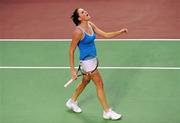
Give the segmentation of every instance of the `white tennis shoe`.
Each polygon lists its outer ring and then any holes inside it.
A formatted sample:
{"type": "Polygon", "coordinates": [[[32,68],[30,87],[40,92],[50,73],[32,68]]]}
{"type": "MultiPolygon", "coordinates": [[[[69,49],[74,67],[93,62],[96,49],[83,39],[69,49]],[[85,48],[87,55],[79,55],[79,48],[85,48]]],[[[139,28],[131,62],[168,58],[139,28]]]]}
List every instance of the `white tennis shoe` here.
{"type": "Polygon", "coordinates": [[[73,111],[77,113],[83,112],[82,111],[80,107],[79,108],[77,101],[75,102],[71,99],[70,99],[66,102],[66,106],[73,111]]]}
{"type": "Polygon", "coordinates": [[[122,115],[117,113],[111,109],[110,108],[108,112],[103,111],[105,112],[103,112],[103,117],[104,119],[117,120],[121,118],[122,116],[122,115]]]}

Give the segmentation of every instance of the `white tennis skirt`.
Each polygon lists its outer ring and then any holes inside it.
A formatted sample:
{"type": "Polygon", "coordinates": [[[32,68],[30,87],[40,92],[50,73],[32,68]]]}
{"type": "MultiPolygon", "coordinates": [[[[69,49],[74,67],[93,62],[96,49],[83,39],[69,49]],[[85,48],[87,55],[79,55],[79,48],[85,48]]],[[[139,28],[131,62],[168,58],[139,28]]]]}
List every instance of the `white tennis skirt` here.
{"type": "Polygon", "coordinates": [[[91,59],[85,60],[81,60],[80,63],[80,67],[83,72],[92,72],[97,69],[98,65],[98,61],[96,57],[91,59]]]}

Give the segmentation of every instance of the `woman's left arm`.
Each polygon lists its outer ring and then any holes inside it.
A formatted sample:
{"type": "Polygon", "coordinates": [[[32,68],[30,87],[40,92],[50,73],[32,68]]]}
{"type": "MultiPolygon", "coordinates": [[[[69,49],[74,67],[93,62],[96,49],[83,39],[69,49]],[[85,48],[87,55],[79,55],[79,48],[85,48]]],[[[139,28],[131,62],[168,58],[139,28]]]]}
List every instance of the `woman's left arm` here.
{"type": "Polygon", "coordinates": [[[110,32],[105,32],[103,31],[94,24],[91,22],[90,23],[90,24],[93,28],[96,33],[101,36],[105,38],[111,38],[115,37],[124,33],[127,33],[129,31],[125,28],[124,28],[118,31],[110,32]]]}

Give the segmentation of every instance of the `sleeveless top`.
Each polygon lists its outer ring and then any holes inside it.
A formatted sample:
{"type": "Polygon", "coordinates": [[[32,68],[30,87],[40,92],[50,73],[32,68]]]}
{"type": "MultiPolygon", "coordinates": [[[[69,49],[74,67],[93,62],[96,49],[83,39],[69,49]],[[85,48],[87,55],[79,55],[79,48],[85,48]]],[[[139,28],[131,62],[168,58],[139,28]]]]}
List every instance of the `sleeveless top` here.
{"type": "Polygon", "coordinates": [[[82,27],[78,26],[76,27],[79,28],[83,33],[83,38],[79,41],[78,46],[80,53],[80,60],[87,60],[93,58],[97,56],[95,44],[94,40],[95,42],[96,35],[92,28],[90,24],[88,24],[91,30],[91,33],[93,34],[89,34],[86,32],[85,31],[82,27]]]}

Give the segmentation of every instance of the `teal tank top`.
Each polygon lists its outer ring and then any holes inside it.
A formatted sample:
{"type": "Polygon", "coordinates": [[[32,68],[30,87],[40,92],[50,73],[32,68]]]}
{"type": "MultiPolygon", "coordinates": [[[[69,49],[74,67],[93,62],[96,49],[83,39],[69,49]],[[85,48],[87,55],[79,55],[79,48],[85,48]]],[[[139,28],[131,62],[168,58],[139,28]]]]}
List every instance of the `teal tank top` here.
{"type": "Polygon", "coordinates": [[[91,26],[92,25],[89,25],[91,29],[92,34],[91,35],[84,31],[84,29],[79,26],[78,27],[83,33],[84,36],[83,39],[80,40],[78,44],[78,46],[80,53],[80,60],[85,60],[93,58],[97,56],[95,44],[94,40],[95,42],[96,35],[91,26]]]}

